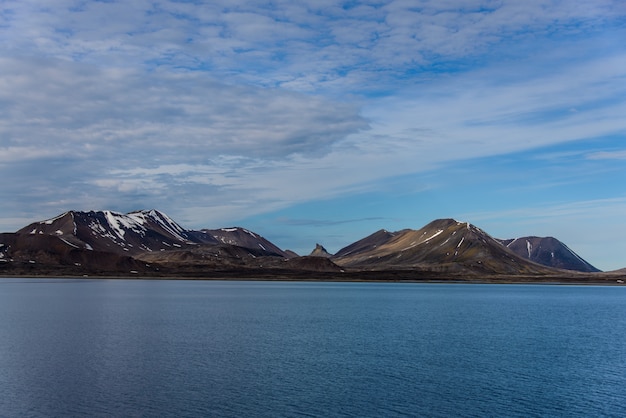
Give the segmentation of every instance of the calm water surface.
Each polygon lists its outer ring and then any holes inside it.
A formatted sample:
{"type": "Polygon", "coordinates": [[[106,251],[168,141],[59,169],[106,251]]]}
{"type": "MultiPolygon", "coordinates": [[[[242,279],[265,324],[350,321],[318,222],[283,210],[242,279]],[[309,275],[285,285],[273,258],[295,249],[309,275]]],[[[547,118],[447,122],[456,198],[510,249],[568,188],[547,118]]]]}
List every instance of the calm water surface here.
{"type": "Polygon", "coordinates": [[[0,416],[333,416],[371,417],[412,416],[626,416],[626,288],[593,286],[317,283],[23,279],[0,279],[0,416]]]}

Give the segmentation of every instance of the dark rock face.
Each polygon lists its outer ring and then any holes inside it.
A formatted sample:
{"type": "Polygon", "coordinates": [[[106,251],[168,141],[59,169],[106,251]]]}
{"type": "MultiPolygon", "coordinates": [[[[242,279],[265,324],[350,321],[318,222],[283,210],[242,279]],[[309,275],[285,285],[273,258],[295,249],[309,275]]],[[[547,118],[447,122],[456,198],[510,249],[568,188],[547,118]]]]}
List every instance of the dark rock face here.
{"type": "Polygon", "coordinates": [[[584,272],[597,272],[601,271],[584,260],[568,247],[560,241],[552,237],[539,237],[531,236],[516,239],[502,240],[502,244],[519,256],[543,265],[560,269],[570,270],[584,272]]]}
{"type": "Polygon", "coordinates": [[[315,257],[319,257],[328,258],[332,257],[332,254],[331,254],[321,245],[317,243],[315,249],[311,252],[309,256],[315,257]]]}

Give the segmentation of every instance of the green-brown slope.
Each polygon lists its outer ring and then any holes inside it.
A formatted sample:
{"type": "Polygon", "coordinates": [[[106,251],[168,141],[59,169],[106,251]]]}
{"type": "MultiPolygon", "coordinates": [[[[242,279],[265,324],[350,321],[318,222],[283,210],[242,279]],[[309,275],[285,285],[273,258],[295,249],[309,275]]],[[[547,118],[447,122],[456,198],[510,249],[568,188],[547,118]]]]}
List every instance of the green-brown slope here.
{"type": "MultiPolygon", "coordinates": [[[[485,232],[471,224],[450,219],[440,219],[432,222],[418,230],[405,230],[397,232],[379,245],[366,247],[360,251],[351,251],[347,255],[335,257],[333,261],[339,265],[351,268],[378,269],[411,269],[458,273],[513,274],[545,274],[554,273],[552,269],[542,266],[519,257],[485,232]]],[[[345,254],[342,249],[337,254],[345,254]]]]}

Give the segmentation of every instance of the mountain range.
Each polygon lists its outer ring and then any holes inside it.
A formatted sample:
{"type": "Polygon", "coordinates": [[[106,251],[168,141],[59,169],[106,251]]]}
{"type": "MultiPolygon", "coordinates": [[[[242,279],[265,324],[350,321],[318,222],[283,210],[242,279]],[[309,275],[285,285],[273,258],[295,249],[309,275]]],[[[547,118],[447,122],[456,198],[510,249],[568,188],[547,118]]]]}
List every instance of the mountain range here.
{"type": "Polygon", "coordinates": [[[123,214],[111,211],[69,211],[50,219],[32,223],[13,233],[0,233],[0,274],[148,276],[197,277],[254,277],[265,278],[314,277],[352,280],[382,277],[404,279],[429,279],[495,277],[583,277],[601,277],[599,271],[555,238],[527,237],[499,240],[472,224],[451,219],[436,220],[417,230],[409,229],[394,232],[380,230],[331,254],[319,243],[309,256],[299,256],[291,251],[282,249],[260,235],[241,227],[214,229],[187,230],[163,213],[156,210],[142,210],[123,214]]]}

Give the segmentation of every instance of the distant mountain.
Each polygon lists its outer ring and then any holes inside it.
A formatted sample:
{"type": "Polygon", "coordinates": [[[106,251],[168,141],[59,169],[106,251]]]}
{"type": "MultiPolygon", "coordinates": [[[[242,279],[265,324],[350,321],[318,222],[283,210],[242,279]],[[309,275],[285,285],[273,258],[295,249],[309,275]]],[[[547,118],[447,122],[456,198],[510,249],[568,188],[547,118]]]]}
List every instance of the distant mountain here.
{"type": "Polygon", "coordinates": [[[70,245],[90,250],[94,249],[119,253],[136,254],[145,252],[162,251],[197,244],[228,244],[248,248],[260,249],[269,255],[287,256],[282,250],[264,238],[244,228],[232,228],[193,230],[186,230],[162,212],[154,210],[145,210],[123,214],[111,211],[92,211],[88,212],[70,211],[51,219],[33,223],[17,231],[18,234],[43,235],[57,236],[70,245]]]}
{"type": "Polygon", "coordinates": [[[435,271],[516,274],[547,274],[549,269],[518,256],[482,230],[472,224],[451,219],[440,219],[432,222],[418,230],[408,229],[393,233],[380,231],[338,251],[333,260],[339,266],[384,269],[421,269],[435,271]]]}
{"type": "Polygon", "coordinates": [[[531,236],[515,239],[501,240],[502,244],[519,256],[540,264],[556,268],[584,272],[599,272],[600,270],[596,268],[583,259],[563,243],[555,238],[551,237],[541,237],[531,236]]]}
{"type": "Polygon", "coordinates": [[[287,249],[284,251],[289,259],[290,258],[300,257],[300,255],[292,250],[287,249]]]}
{"type": "Polygon", "coordinates": [[[147,210],[123,214],[111,211],[69,211],[48,220],[33,223],[17,231],[17,235],[48,235],[55,236],[69,245],[78,248],[132,255],[145,252],[162,251],[187,245],[202,243],[217,243],[216,239],[208,233],[191,233],[183,228],[166,215],[156,210],[147,210]]]}
{"type": "Polygon", "coordinates": [[[227,228],[219,230],[186,230],[163,213],[155,210],[145,210],[123,214],[111,211],[69,211],[51,219],[32,223],[14,233],[0,234],[0,267],[8,268],[10,262],[21,263],[32,268],[36,265],[79,267],[91,271],[145,271],[148,264],[171,263],[178,264],[193,263],[228,269],[233,266],[254,267],[260,264],[256,257],[274,257],[289,258],[278,247],[253,232],[240,228],[227,228]]]}
{"type": "Polygon", "coordinates": [[[572,276],[559,268],[591,273],[599,271],[554,238],[525,237],[513,240],[497,240],[470,223],[447,219],[436,220],[418,230],[406,229],[395,232],[380,230],[341,249],[334,256],[318,243],[309,256],[301,257],[290,251],[284,251],[260,235],[241,227],[215,229],[187,230],[163,213],[155,210],[143,210],[123,214],[111,211],[69,211],[51,219],[32,223],[14,233],[0,233],[0,274],[75,275],[81,274],[108,275],[132,274],[187,277],[290,277],[315,278],[310,272],[328,278],[357,279],[365,277],[376,280],[382,272],[388,277],[411,280],[427,277],[441,279],[472,277],[497,277],[510,276],[549,277],[572,276]]]}
{"type": "Polygon", "coordinates": [[[212,236],[219,242],[225,244],[234,245],[246,248],[255,249],[260,249],[268,253],[268,255],[274,255],[287,258],[293,257],[292,254],[282,250],[268,240],[257,234],[244,228],[238,227],[231,227],[233,228],[210,229],[203,229],[199,232],[212,236]]]}
{"type": "Polygon", "coordinates": [[[338,264],[354,266],[359,265],[391,265],[397,268],[415,266],[433,263],[440,268],[460,268],[481,265],[483,269],[488,269],[508,271],[518,269],[522,271],[536,271],[538,266],[530,266],[518,257],[547,267],[585,272],[596,272],[600,271],[588,263],[561,242],[553,238],[526,237],[513,240],[503,240],[495,239],[474,225],[449,219],[435,220],[418,231],[409,229],[393,232],[381,230],[350,245],[339,250],[333,258],[338,264]],[[502,252],[502,246],[514,253],[517,257],[502,252]]]}
{"type": "Polygon", "coordinates": [[[316,246],[314,250],[309,254],[309,256],[316,257],[321,257],[328,258],[332,257],[332,253],[331,255],[322,245],[316,243],[316,246]]]}
{"type": "Polygon", "coordinates": [[[357,254],[362,252],[375,250],[379,246],[386,243],[396,235],[402,231],[394,233],[382,229],[362,239],[339,250],[335,255],[337,257],[345,257],[351,254],[357,254]]]}

